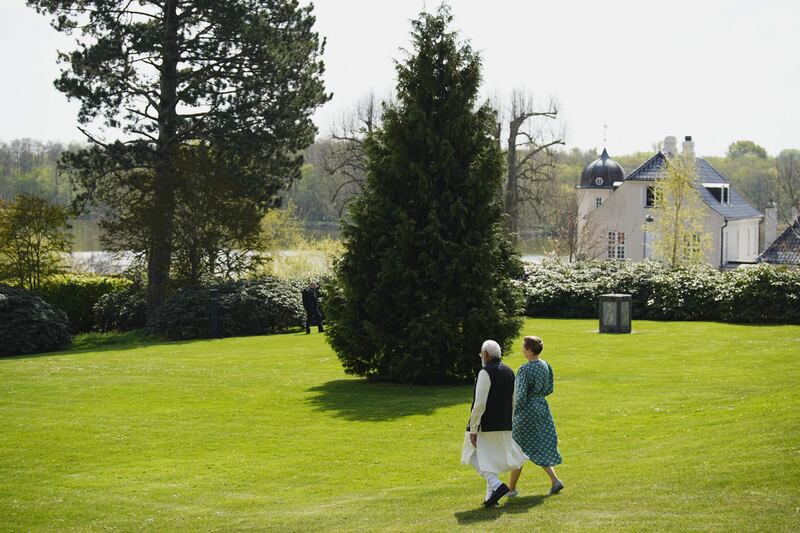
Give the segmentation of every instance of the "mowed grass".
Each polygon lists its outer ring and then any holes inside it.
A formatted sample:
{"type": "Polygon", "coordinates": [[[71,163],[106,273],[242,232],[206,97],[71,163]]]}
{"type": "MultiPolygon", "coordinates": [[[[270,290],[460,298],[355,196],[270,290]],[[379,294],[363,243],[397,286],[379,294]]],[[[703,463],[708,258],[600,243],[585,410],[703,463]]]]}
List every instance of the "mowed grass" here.
{"type": "MultiPolygon", "coordinates": [[[[565,463],[557,470],[567,486],[559,496],[545,497],[549,485],[541,469],[529,463],[520,482],[521,497],[490,511],[480,507],[485,482],[458,461],[471,398],[471,386],[419,387],[371,383],[346,376],[321,335],[287,335],[168,343],[142,340],[133,335],[84,337],[71,352],[0,360],[0,526],[3,530],[306,531],[491,531],[662,530],[787,531],[800,529],[800,327],[685,323],[634,322],[634,335],[598,335],[595,320],[527,320],[521,333],[541,335],[545,342],[544,358],[555,368],[556,387],[550,399],[565,463]]],[[[520,366],[519,341],[507,363],[520,366]]]]}

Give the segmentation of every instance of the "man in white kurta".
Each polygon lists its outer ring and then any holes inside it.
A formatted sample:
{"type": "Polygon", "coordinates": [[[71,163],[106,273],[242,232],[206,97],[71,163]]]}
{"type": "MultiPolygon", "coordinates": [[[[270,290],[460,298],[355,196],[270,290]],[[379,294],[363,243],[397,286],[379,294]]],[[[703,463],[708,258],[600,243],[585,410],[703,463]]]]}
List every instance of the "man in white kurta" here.
{"type": "Polygon", "coordinates": [[[489,340],[484,343],[480,354],[483,366],[477,377],[473,405],[468,430],[465,434],[461,460],[462,464],[470,465],[487,481],[486,498],[483,504],[489,507],[495,505],[510,489],[497,478],[499,473],[519,468],[529,459],[512,438],[511,423],[515,401],[514,378],[513,371],[501,363],[501,347],[494,341],[489,340]],[[494,391],[492,389],[492,374],[496,380],[494,391]]]}

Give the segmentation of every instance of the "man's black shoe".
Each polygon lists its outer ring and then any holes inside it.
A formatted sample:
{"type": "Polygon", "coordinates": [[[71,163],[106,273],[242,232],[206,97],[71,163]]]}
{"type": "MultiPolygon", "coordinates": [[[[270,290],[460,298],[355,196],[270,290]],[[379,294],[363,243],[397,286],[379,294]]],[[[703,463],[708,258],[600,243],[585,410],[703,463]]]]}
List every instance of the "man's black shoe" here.
{"type": "Polygon", "coordinates": [[[483,504],[488,508],[494,506],[501,498],[507,494],[510,490],[506,484],[502,483],[498,488],[494,490],[490,497],[483,504]]]}

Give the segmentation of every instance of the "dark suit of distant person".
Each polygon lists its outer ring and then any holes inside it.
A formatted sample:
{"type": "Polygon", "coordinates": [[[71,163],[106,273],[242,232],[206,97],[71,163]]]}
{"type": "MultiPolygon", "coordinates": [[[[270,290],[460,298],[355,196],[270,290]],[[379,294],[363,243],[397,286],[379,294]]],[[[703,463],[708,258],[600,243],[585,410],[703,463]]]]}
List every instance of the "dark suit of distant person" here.
{"type": "Polygon", "coordinates": [[[317,283],[312,281],[307,288],[302,291],[302,301],[306,314],[306,323],[305,321],[306,334],[310,334],[310,329],[311,325],[318,325],[318,332],[324,332],[323,321],[323,316],[320,308],[318,287],[317,283]]]}

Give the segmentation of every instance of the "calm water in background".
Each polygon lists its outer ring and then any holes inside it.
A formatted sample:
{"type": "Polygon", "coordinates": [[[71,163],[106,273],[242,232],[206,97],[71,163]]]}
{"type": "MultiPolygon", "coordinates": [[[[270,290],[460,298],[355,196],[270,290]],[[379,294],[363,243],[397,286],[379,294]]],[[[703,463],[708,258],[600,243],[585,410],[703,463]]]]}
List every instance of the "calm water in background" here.
{"type": "Polygon", "coordinates": [[[72,227],[72,237],[73,251],[77,252],[98,251],[102,249],[100,241],[100,229],[99,224],[96,220],[86,219],[73,219],[70,223],[72,227]]]}
{"type": "MultiPolygon", "coordinates": [[[[114,255],[102,250],[100,238],[101,232],[98,221],[91,219],[76,219],[71,221],[73,241],[73,263],[83,265],[90,270],[94,270],[90,265],[95,264],[102,264],[106,268],[110,268],[114,271],[123,271],[130,263],[133,257],[129,254],[114,255]]],[[[526,262],[540,262],[544,257],[545,241],[528,241],[521,244],[522,259],[526,262]]],[[[329,226],[309,226],[303,229],[306,237],[317,238],[322,237],[337,238],[340,233],[337,228],[329,226]]],[[[282,250],[281,253],[293,253],[287,250],[282,250]]]]}

